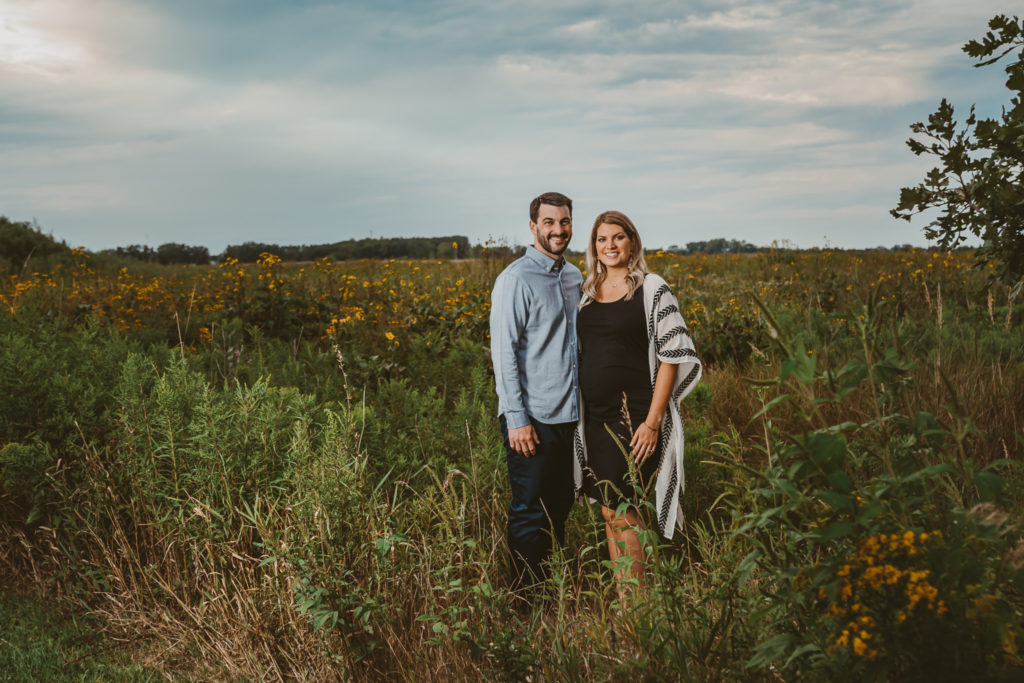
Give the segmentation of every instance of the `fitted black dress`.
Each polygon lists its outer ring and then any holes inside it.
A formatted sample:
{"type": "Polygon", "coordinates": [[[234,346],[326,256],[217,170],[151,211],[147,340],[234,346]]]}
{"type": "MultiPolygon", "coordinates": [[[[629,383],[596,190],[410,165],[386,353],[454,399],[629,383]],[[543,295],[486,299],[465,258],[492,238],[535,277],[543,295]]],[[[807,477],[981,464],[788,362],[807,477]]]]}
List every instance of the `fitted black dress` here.
{"type": "MultiPolygon", "coordinates": [[[[635,489],[628,474],[631,458],[626,455],[632,435],[647,417],[653,393],[648,355],[647,323],[642,289],[638,289],[631,299],[604,303],[592,301],[580,310],[576,321],[580,342],[580,386],[584,404],[584,435],[587,451],[587,467],[584,472],[583,492],[614,509],[622,502],[637,504],[643,493],[635,489]],[[619,440],[618,445],[605,427],[611,428],[619,440]]],[[[647,488],[656,473],[661,451],[659,442],[657,450],[644,461],[639,470],[641,488],[647,488]]]]}

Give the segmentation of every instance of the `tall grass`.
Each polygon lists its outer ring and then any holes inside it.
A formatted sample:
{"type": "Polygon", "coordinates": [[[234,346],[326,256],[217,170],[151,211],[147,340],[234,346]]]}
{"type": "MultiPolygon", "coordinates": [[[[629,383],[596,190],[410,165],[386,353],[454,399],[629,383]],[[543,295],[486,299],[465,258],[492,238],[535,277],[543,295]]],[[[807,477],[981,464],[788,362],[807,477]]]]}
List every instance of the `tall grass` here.
{"type": "Polygon", "coordinates": [[[7,580],[57,597],[102,619],[108,639],[148,640],[147,657],[169,673],[203,679],[525,678],[734,680],[912,678],[934,665],[995,679],[1020,674],[1022,588],[1019,514],[1024,332],[1002,289],[987,290],[963,260],[926,253],[775,252],[754,257],[676,257],[653,254],[650,261],[675,287],[707,366],[706,380],[682,406],[688,433],[686,527],[671,545],[648,534],[652,577],[638,599],[620,605],[596,510],[577,504],[545,591],[527,604],[507,591],[504,532],[507,489],[486,340],[487,293],[501,262],[284,265],[269,257],[254,267],[106,270],[82,257],[76,268],[29,281],[11,276],[3,289],[0,416],[0,558],[7,580]],[[878,585],[864,569],[869,555],[896,579],[878,585]],[[873,621],[850,635],[852,605],[873,621]],[[890,538],[908,531],[917,545],[888,550],[890,538]],[[936,592],[910,605],[905,595],[926,585],[936,592]]]}

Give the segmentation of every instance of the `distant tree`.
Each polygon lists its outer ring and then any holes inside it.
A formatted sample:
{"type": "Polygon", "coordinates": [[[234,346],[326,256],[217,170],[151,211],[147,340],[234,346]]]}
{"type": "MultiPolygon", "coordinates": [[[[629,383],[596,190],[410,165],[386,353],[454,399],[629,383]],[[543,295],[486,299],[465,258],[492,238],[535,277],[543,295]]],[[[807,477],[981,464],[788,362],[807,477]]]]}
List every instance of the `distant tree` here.
{"type": "Polygon", "coordinates": [[[42,261],[48,265],[51,257],[69,253],[70,249],[64,241],[58,241],[51,236],[46,234],[33,222],[16,222],[0,215],[0,265],[6,265],[13,272],[18,272],[32,260],[42,261]]]}
{"type": "Polygon", "coordinates": [[[685,253],[698,253],[718,254],[725,253],[752,253],[758,251],[758,247],[745,241],[721,238],[716,238],[705,241],[687,242],[685,253]]]}
{"type": "Polygon", "coordinates": [[[178,264],[210,264],[210,255],[208,249],[203,246],[194,246],[176,243],[165,243],[154,249],[146,245],[135,244],[101,252],[115,255],[120,258],[125,258],[148,262],[158,262],[165,265],[178,264]]]}
{"type": "Polygon", "coordinates": [[[118,247],[112,252],[119,257],[133,259],[146,262],[155,262],[157,259],[157,251],[146,245],[139,245],[135,244],[124,247],[118,247]]]}
{"type": "Polygon", "coordinates": [[[890,212],[894,217],[910,220],[912,216],[930,209],[939,209],[939,215],[924,228],[925,235],[947,250],[957,248],[971,235],[984,240],[978,254],[981,262],[995,265],[994,279],[1012,287],[1012,296],[1019,294],[1024,284],[1024,127],[1024,24],[1017,18],[998,15],[989,22],[989,30],[981,41],[972,40],[963,46],[963,52],[977,60],[976,67],[989,65],[1016,51],[1005,69],[1008,77],[1005,85],[1012,93],[1009,104],[998,119],[978,119],[972,106],[962,128],[954,118],[953,106],[943,99],[926,124],[919,122],[911,126],[912,132],[926,137],[924,141],[912,138],[906,142],[915,155],[929,154],[938,158],[940,165],[930,170],[918,186],[901,188],[899,205],[890,212]]]}
{"type": "Polygon", "coordinates": [[[193,246],[176,243],[165,243],[156,248],[157,260],[162,264],[168,265],[173,264],[196,264],[201,265],[210,263],[210,257],[208,249],[204,246],[193,246]]]}

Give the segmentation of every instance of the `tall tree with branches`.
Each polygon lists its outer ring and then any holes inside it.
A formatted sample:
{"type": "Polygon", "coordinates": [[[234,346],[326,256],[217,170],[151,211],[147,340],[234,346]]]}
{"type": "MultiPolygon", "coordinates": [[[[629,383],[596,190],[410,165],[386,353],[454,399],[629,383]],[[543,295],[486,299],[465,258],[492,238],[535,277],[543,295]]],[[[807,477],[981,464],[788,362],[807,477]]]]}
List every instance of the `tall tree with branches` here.
{"type": "Polygon", "coordinates": [[[978,253],[980,265],[993,264],[992,279],[1012,287],[1011,296],[1016,297],[1024,287],[1024,23],[1015,16],[998,15],[989,21],[989,30],[981,40],[972,40],[963,46],[962,50],[976,61],[975,67],[988,66],[1010,56],[1005,70],[1011,97],[998,118],[978,118],[973,104],[962,126],[955,120],[953,107],[945,98],[926,123],[913,123],[910,130],[922,138],[912,137],[906,142],[915,155],[934,155],[940,165],[931,169],[919,185],[902,188],[898,206],[890,212],[894,217],[908,220],[925,210],[936,209],[940,212],[924,229],[925,235],[945,249],[955,249],[973,236],[983,240],[978,253]]]}

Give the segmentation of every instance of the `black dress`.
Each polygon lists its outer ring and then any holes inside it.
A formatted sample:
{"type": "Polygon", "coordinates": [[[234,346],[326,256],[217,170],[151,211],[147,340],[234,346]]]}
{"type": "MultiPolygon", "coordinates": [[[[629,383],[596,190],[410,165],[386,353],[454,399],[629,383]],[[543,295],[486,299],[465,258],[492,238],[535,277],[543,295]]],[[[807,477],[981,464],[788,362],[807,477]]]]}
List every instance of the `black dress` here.
{"type": "MultiPolygon", "coordinates": [[[[631,299],[604,303],[592,301],[580,310],[576,321],[580,342],[580,385],[584,403],[584,437],[586,441],[588,467],[584,471],[583,492],[614,509],[622,502],[636,504],[642,497],[642,492],[635,489],[628,474],[632,458],[627,456],[632,435],[647,417],[653,393],[648,355],[647,323],[642,289],[638,289],[631,299]],[[614,432],[619,443],[608,433],[608,427],[614,432]]],[[[660,444],[641,466],[639,472],[641,488],[647,488],[656,473],[661,451],[660,444]]]]}

